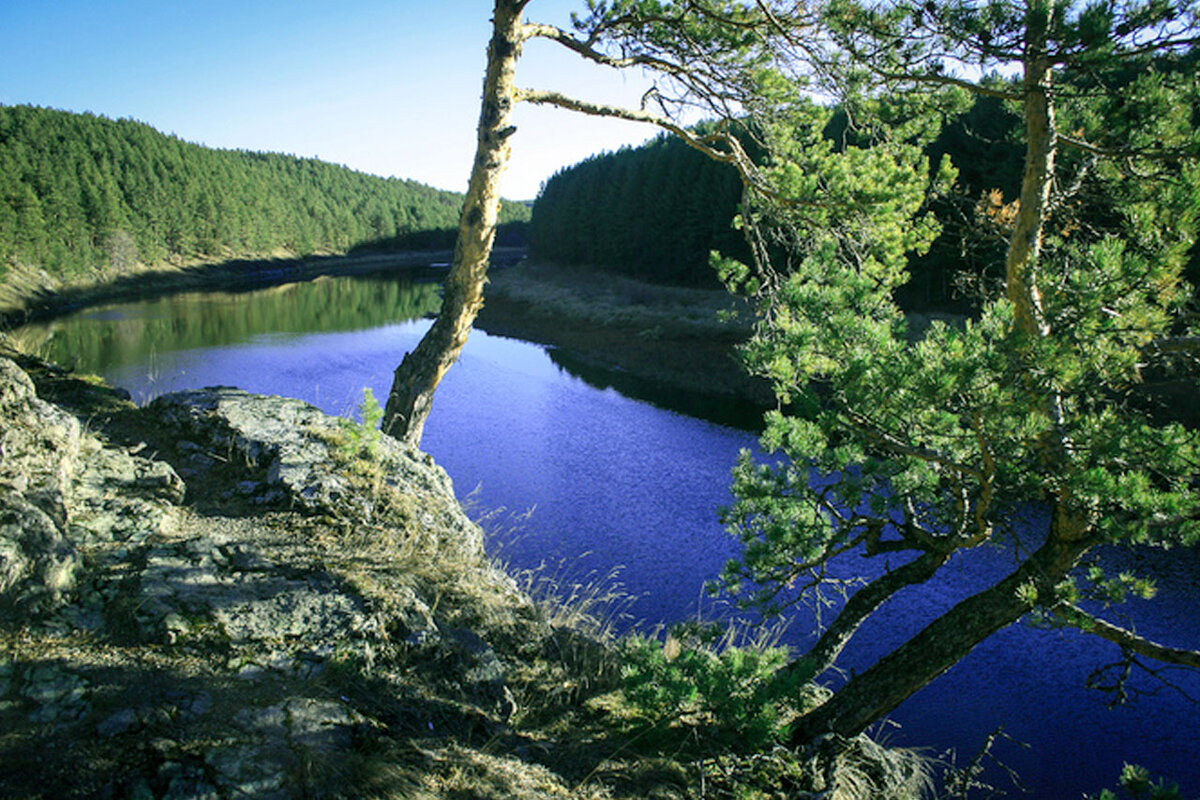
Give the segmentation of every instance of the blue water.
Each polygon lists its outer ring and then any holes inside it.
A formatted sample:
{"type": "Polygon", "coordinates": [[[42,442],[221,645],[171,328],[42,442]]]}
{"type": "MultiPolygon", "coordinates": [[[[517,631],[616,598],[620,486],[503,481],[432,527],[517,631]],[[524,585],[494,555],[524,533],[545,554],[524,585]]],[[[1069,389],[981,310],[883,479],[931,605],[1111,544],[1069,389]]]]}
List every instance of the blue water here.
{"type": "MultiPolygon", "coordinates": [[[[620,568],[619,579],[634,599],[628,612],[646,625],[722,611],[701,589],[737,548],[716,520],[717,507],[728,502],[729,471],[740,449],[756,447],[753,434],[681,415],[589,385],[554,364],[542,347],[476,332],[438,391],[422,445],[451,474],[461,498],[471,492],[475,509],[534,510],[515,532],[498,523],[489,545],[517,568],[544,565],[570,580],[620,568]]],[[[1200,713],[1177,692],[1139,676],[1133,684],[1158,693],[1109,711],[1103,695],[1082,688],[1090,672],[1120,655],[1115,647],[1081,634],[1018,625],[987,640],[951,671],[902,705],[876,733],[885,742],[921,747],[936,757],[953,751],[959,765],[968,761],[997,726],[1026,747],[1001,739],[992,754],[1018,771],[1034,797],[1075,797],[1114,784],[1123,762],[1135,762],[1182,782],[1186,797],[1200,795],[1200,713]]],[[[107,337],[136,342],[138,320],[157,320],[154,348],[110,350],[107,364],[81,364],[142,399],[176,389],[225,384],[255,392],[298,396],[334,414],[352,414],[365,386],[384,398],[395,366],[430,323],[420,320],[323,333],[255,333],[211,347],[175,349],[161,331],[188,327],[171,316],[192,305],[231,303],[225,295],[186,303],[116,306],[55,323],[58,342],[78,341],[70,326],[106,326],[107,337]]],[[[894,600],[865,626],[842,667],[861,670],[932,617],[1015,565],[1011,551],[994,548],[956,556],[935,581],[894,600]]],[[[1200,558],[1195,551],[1107,554],[1112,562],[1158,575],[1159,599],[1134,602],[1109,615],[1129,614],[1140,632],[1178,646],[1200,648],[1200,558]]],[[[797,615],[784,640],[799,644],[812,639],[812,620],[797,615]]],[[[1169,672],[1169,679],[1200,700],[1200,675],[1169,672]]],[[[861,559],[849,555],[837,567],[848,574],[861,568],[861,559]]],[[[252,318],[257,292],[234,299],[252,318]]],[[[987,773],[1002,788],[1011,788],[1000,770],[987,773]]]]}

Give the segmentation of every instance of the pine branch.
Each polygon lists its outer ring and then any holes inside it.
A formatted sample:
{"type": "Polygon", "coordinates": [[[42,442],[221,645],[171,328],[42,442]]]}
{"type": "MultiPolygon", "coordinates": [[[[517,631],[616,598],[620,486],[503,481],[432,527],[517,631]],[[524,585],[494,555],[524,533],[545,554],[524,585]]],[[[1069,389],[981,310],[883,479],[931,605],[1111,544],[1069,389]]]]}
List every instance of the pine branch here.
{"type": "Polygon", "coordinates": [[[1005,100],[1018,102],[1024,99],[1023,93],[1006,91],[985,86],[981,84],[947,75],[910,73],[897,73],[880,70],[873,70],[882,78],[894,81],[908,81],[939,86],[950,86],[964,89],[974,94],[1005,100]]]}
{"type": "Polygon", "coordinates": [[[1200,354],[1200,336],[1178,336],[1153,340],[1143,348],[1143,352],[1152,357],[1170,354],[1200,354]]]}
{"type": "Polygon", "coordinates": [[[736,137],[727,132],[701,136],[666,117],[643,110],[590,102],[551,91],[520,89],[515,92],[516,101],[557,107],[585,114],[652,124],[677,136],[688,145],[714,160],[734,166],[738,171],[744,184],[759,196],[790,207],[796,207],[815,204],[786,197],[767,184],[736,137]],[[717,145],[721,145],[729,149],[720,149],[717,145]]]}
{"type": "Polygon", "coordinates": [[[1065,622],[1085,632],[1093,634],[1112,642],[1131,652],[1165,663],[1200,668],[1200,651],[1171,647],[1154,642],[1090,614],[1072,604],[1062,604],[1052,609],[1053,613],[1065,622]]]}
{"type": "Polygon", "coordinates": [[[889,571],[861,588],[850,597],[830,626],[825,631],[814,646],[801,658],[794,661],[786,667],[790,671],[814,670],[813,675],[820,675],[832,666],[858,628],[884,602],[904,588],[923,583],[930,579],[949,558],[947,553],[927,552],[893,571],[889,571]]]}
{"type": "Polygon", "coordinates": [[[1058,132],[1055,137],[1058,143],[1102,157],[1113,158],[1135,158],[1153,160],[1170,160],[1196,157],[1197,153],[1193,149],[1185,148],[1177,148],[1169,150],[1142,150],[1135,148],[1113,148],[1100,146],[1086,141],[1068,136],[1058,132]]]}
{"type": "Polygon", "coordinates": [[[577,39],[569,33],[553,25],[538,23],[527,23],[522,28],[522,41],[534,38],[541,38],[556,42],[586,59],[602,65],[620,69],[642,66],[672,75],[681,74],[687,70],[679,64],[648,55],[637,55],[622,57],[614,57],[596,49],[588,42],[577,39]]]}

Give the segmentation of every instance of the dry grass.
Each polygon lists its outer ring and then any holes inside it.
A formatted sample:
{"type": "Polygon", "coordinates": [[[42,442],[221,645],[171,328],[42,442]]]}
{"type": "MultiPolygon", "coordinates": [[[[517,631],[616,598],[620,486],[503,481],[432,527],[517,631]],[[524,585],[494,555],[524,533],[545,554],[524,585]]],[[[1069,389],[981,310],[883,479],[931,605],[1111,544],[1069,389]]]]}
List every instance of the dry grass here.
{"type": "MultiPolygon", "coordinates": [[[[343,464],[356,501],[334,515],[304,516],[292,511],[216,503],[215,509],[189,508],[175,539],[184,540],[221,526],[238,541],[253,541],[279,563],[331,573],[356,594],[376,621],[369,636],[347,637],[320,676],[279,679],[278,696],[340,697],[371,720],[369,729],[337,763],[304,762],[296,784],[313,787],[314,796],[398,798],[517,798],[566,797],[586,800],[678,797],[735,798],[801,797],[825,790],[838,797],[918,797],[929,780],[909,755],[862,742],[830,752],[796,753],[783,749],[749,756],[722,752],[698,735],[654,736],[616,690],[620,670],[616,633],[626,625],[629,601],[616,574],[574,575],[564,564],[510,576],[466,542],[463,530],[454,530],[453,499],[388,482],[378,463],[351,453],[343,464]],[[474,632],[488,644],[503,667],[503,683],[515,700],[515,712],[503,715],[487,707],[485,695],[463,690],[462,666],[452,648],[406,643],[407,634],[428,624],[452,641],[456,629],[474,632]],[[671,750],[660,746],[664,739],[680,743],[671,750]]],[[[90,663],[90,674],[112,674],[111,683],[133,693],[149,677],[203,687],[217,699],[211,722],[180,746],[182,754],[200,758],[238,707],[264,703],[253,684],[237,682],[209,658],[229,645],[210,627],[199,626],[189,647],[93,643],[86,635],[34,636],[19,630],[0,635],[0,649],[23,663],[90,663]]],[[[98,776],[121,767],[110,743],[75,762],[98,776]]],[[[749,628],[728,635],[740,644],[768,634],[749,628]]],[[[80,383],[70,396],[95,401],[91,384],[80,383]]],[[[174,723],[164,723],[163,737],[178,738],[174,723]]],[[[125,697],[113,695],[111,708],[125,707],[125,697]]]]}

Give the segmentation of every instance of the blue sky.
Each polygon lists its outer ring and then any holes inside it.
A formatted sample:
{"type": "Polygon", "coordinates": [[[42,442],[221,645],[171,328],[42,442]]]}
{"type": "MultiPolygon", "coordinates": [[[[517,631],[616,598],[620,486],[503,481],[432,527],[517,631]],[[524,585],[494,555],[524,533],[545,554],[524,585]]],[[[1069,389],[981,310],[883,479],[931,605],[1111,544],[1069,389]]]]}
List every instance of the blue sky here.
{"type": "MultiPolygon", "coordinates": [[[[492,0],[356,0],[349,2],[226,0],[0,0],[0,104],[30,104],[141,120],[165,132],[214,147],[274,151],[316,157],[380,175],[411,178],[445,189],[464,190],[474,150],[474,132],[490,27],[492,0]]],[[[590,118],[552,109],[521,107],[503,194],[512,199],[529,199],[555,170],[600,151],[642,141],[656,132],[636,123],[590,118]]],[[[594,100],[636,106],[647,85],[645,78],[587,64],[551,42],[530,42],[518,67],[519,86],[556,89],[594,100]]],[[[532,0],[527,18],[566,26],[582,0],[532,0]]]]}

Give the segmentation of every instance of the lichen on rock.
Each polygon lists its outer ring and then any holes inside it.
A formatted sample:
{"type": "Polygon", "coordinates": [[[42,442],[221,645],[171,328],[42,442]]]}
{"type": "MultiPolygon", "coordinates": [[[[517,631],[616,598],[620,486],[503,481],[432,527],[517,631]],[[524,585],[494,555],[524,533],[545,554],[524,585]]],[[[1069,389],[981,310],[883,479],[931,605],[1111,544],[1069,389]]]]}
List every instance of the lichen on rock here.
{"type": "Polygon", "coordinates": [[[500,731],[517,707],[507,680],[513,662],[548,633],[527,597],[484,554],[482,533],[457,504],[449,477],[425,455],[384,439],[368,465],[339,445],[346,424],[294,399],[254,396],[228,387],[179,393],[138,409],[104,386],[89,384],[35,361],[0,358],[0,614],[0,731],[0,761],[31,766],[0,773],[0,795],[60,797],[247,797],[354,796],[379,768],[372,753],[391,753],[411,738],[460,741],[500,731]]]}

